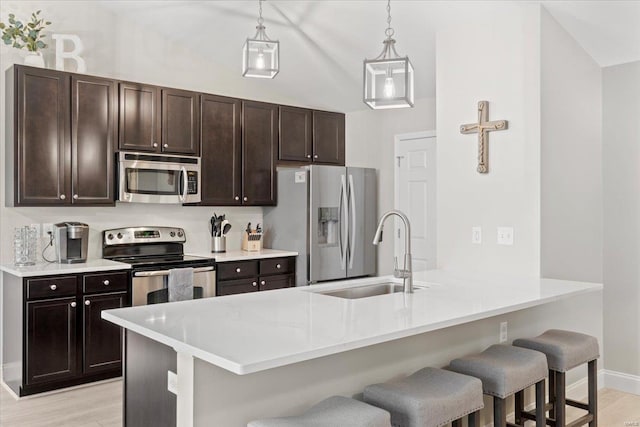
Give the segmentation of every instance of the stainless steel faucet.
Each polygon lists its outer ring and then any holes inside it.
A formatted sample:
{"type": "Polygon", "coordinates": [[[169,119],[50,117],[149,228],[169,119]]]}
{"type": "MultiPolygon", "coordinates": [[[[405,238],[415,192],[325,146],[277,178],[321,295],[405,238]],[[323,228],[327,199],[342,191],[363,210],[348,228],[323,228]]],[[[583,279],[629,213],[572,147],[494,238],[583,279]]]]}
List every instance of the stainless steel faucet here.
{"type": "Polygon", "coordinates": [[[382,215],[379,221],[373,241],[373,245],[378,245],[382,240],[383,227],[386,219],[391,216],[398,216],[403,222],[405,230],[405,244],[404,265],[404,269],[398,269],[397,258],[394,258],[394,277],[403,279],[404,289],[404,293],[413,293],[412,269],[411,256],[411,239],[410,222],[407,216],[403,212],[396,210],[391,210],[382,215]]]}

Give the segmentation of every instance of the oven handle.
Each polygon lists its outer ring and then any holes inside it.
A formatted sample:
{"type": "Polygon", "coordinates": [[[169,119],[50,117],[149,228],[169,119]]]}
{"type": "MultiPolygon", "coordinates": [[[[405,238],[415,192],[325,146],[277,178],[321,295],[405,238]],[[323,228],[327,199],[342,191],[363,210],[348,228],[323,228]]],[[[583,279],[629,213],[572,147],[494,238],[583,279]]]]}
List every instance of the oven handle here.
{"type": "MultiPolygon", "coordinates": [[[[148,271],[134,272],[134,277],[146,277],[161,276],[165,276],[169,275],[169,270],[160,270],[158,271],[148,271]]],[[[208,267],[194,268],[194,274],[203,272],[214,271],[213,265],[208,267]]]]}
{"type": "Polygon", "coordinates": [[[188,182],[187,171],[185,167],[181,167],[181,171],[183,186],[183,192],[180,196],[180,200],[184,203],[188,195],[188,182]]]}

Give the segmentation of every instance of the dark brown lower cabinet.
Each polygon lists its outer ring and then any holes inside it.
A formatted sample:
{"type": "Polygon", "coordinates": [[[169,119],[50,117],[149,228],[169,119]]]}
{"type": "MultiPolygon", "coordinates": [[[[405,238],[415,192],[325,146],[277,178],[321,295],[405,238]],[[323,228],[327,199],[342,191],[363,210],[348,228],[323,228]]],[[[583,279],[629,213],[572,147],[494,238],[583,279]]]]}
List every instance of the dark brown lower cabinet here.
{"type": "Polygon", "coordinates": [[[217,269],[216,295],[220,296],[271,290],[291,287],[295,286],[295,257],[282,257],[280,258],[258,259],[228,262],[219,263],[217,269]]]}
{"type": "Polygon", "coordinates": [[[88,374],[102,372],[120,368],[122,361],[122,353],[123,333],[121,328],[101,318],[101,311],[119,308],[126,306],[127,292],[121,292],[112,294],[100,295],[89,295],[84,297],[83,310],[84,317],[83,332],[83,373],[88,374]]]}
{"type": "Polygon", "coordinates": [[[97,272],[76,275],[33,277],[23,279],[23,362],[22,384],[19,391],[22,396],[119,376],[122,371],[123,333],[121,328],[101,318],[102,311],[130,305],[130,293],[128,289],[129,271],[97,272]]]}
{"type": "Polygon", "coordinates": [[[27,320],[26,343],[27,362],[26,367],[26,384],[34,384],[63,380],[75,377],[78,373],[77,350],[77,306],[76,297],[27,302],[26,306],[27,320]]]}

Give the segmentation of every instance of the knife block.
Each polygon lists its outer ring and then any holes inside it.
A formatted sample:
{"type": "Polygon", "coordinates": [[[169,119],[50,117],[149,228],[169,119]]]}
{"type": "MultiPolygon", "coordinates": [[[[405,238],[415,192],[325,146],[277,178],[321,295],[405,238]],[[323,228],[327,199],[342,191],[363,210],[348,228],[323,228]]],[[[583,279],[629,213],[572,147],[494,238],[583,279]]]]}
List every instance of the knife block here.
{"type": "Polygon", "coordinates": [[[242,250],[251,252],[256,251],[262,251],[262,233],[254,232],[249,233],[243,232],[242,250]]]}

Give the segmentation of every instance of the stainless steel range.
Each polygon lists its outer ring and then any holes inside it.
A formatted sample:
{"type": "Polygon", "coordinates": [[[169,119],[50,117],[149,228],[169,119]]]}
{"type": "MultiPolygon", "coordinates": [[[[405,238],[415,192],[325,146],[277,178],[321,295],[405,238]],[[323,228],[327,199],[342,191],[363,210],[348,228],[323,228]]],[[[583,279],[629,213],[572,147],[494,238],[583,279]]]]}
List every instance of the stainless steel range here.
{"type": "Polygon", "coordinates": [[[132,265],[132,305],[137,306],[164,302],[168,302],[168,277],[170,269],[190,267],[194,269],[194,298],[214,297],[216,292],[215,269],[215,259],[211,258],[184,255],[184,245],[186,238],[184,230],[180,228],[168,227],[130,227],[103,231],[103,258],[126,263],[132,265]]]}

